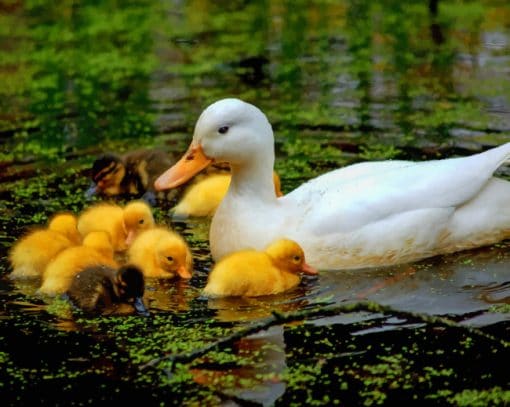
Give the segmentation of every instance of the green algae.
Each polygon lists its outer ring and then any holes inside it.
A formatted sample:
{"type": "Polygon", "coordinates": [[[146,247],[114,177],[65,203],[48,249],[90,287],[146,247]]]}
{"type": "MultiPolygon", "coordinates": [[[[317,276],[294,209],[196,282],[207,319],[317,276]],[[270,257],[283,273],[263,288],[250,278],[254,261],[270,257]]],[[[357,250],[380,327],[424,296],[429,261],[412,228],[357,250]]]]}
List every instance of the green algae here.
{"type": "Polygon", "coordinates": [[[510,402],[510,391],[502,389],[503,388],[497,386],[486,390],[466,390],[460,393],[456,394],[449,398],[450,402],[458,406],[467,406],[480,407],[490,405],[508,405],[510,402]]]}
{"type": "Polygon", "coordinates": [[[499,313],[503,313],[507,314],[510,313],[510,304],[498,304],[490,307],[489,310],[490,312],[499,313]]]}
{"type": "MultiPolygon", "coordinates": [[[[380,123],[369,122],[370,86],[375,71],[380,71],[385,78],[396,77],[401,102],[395,112],[390,109],[382,112],[383,117],[393,117],[398,125],[398,139],[405,143],[417,139],[416,128],[422,128],[434,139],[447,137],[453,127],[467,125],[485,127],[487,116],[478,97],[486,87],[486,82],[469,81],[470,88],[460,95],[452,89],[452,66],[456,54],[472,49],[471,39],[457,36],[460,31],[478,32],[497,6],[486,8],[474,2],[466,8],[447,3],[441,6],[437,21],[443,39],[437,45],[428,34],[430,19],[425,5],[400,5],[393,1],[378,5],[363,1],[337,5],[324,1],[298,8],[286,2],[277,2],[272,12],[289,17],[279,25],[267,19],[269,10],[267,1],[231,8],[227,18],[222,8],[203,2],[194,2],[165,21],[161,5],[143,1],[134,3],[125,9],[117,9],[115,1],[74,7],[68,2],[58,9],[50,8],[43,13],[41,4],[28,2],[24,13],[4,16],[6,26],[14,28],[2,35],[15,35],[22,46],[2,51],[5,68],[17,64],[26,67],[11,74],[20,86],[4,89],[3,102],[10,110],[18,106],[17,98],[27,101],[28,113],[16,114],[19,130],[14,130],[13,150],[8,154],[54,157],[62,153],[64,141],[72,140],[76,147],[91,146],[106,135],[110,139],[136,138],[154,135],[153,108],[140,110],[138,106],[151,106],[147,92],[148,76],[155,71],[168,71],[193,89],[195,99],[202,101],[202,105],[229,93],[263,102],[273,123],[350,126],[354,129],[364,126],[380,127],[380,123]],[[359,83],[354,88],[346,87],[342,95],[346,101],[361,99],[361,105],[355,109],[332,105],[338,77],[350,77],[359,83]],[[173,52],[188,63],[168,63],[162,66],[153,50],[157,46],[166,52],[173,52]],[[302,89],[314,86],[321,90],[319,99],[303,100],[302,89]],[[212,74],[222,87],[200,87],[212,74]],[[173,46],[155,41],[155,34],[172,38],[173,46]],[[306,52],[317,56],[305,64],[296,57],[306,52]],[[269,50],[280,34],[282,48],[269,50]],[[34,140],[26,130],[37,129],[41,136],[34,140]],[[426,102],[416,107],[410,105],[411,97],[426,102]],[[65,120],[53,120],[58,111],[65,111],[65,120]],[[268,62],[270,58],[276,61],[275,69],[269,71],[268,62]],[[378,63],[370,56],[379,46],[378,63]],[[326,24],[318,24],[321,15],[326,24]],[[269,92],[267,83],[272,83],[273,89],[269,92]]],[[[193,108],[185,114],[189,127],[198,113],[193,108]]]]}
{"type": "Polygon", "coordinates": [[[46,310],[49,314],[53,315],[60,319],[72,319],[73,315],[73,311],[72,306],[68,301],[60,297],[56,297],[47,305],[46,310]]]}

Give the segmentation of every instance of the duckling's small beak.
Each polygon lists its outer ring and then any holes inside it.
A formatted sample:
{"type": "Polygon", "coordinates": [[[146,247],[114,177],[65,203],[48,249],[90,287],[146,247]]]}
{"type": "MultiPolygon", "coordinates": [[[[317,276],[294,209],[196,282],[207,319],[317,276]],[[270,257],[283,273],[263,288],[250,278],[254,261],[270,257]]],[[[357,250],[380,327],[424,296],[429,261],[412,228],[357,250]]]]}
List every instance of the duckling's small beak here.
{"type": "Polygon", "coordinates": [[[136,232],[133,230],[129,230],[129,231],[126,238],[125,243],[128,247],[132,244],[136,236],[136,232]]]}
{"type": "Polygon", "coordinates": [[[143,302],[143,301],[142,297],[136,297],[134,300],[133,305],[138,314],[142,316],[149,316],[150,314],[143,302]]]}
{"type": "Polygon", "coordinates": [[[180,266],[176,271],[179,276],[180,277],[184,279],[191,279],[192,277],[192,276],[189,270],[184,266],[180,266]]]}
{"type": "Polygon", "coordinates": [[[302,265],[302,271],[304,274],[311,275],[316,275],[318,274],[318,270],[309,265],[305,262],[302,265]]]}
{"type": "Polygon", "coordinates": [[[183,184],[199,172],[210,164],[213,160],[207,157],[203,151],[201,144],[191,144],[188,150],[180,160],[156,179],[154,186],[157,191],[161,191],[167,189],[174,188],[183,184]]]}
{"type": "Polygon", "coordinates": [[[97,194],[98,190],[98,187],[96,183],[94,182],[93,181],[85,193],[85,197],[88,199],[97,194]]]}

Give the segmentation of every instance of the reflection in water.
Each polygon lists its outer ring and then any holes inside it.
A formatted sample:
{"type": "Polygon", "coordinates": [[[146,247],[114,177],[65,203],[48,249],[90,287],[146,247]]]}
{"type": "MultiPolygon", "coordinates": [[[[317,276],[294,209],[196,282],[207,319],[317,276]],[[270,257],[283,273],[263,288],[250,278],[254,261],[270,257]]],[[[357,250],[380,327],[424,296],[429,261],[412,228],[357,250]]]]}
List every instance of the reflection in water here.
{"type": "Polygon", "coordinates": [[[37,296],[36,292],[41,284],[41,279],[37,277],[26,278],[20,279],[16,279],[10,280],[7,275],[3,278],[10,283],[14,289],[14,293],[21,294],[29,299],[33,299],[37,296]]]}
{"type": "Polygon", "coordinates": [[[479,298],[484,302],[490,304],[510,304],[510,281],[507,281],[501,284],[496,284],[482,288],[479,298]]]}
{"type": "Polygon", "coordinates": [[[244,361],[242,366],[231,367],[226,369],[219,366],[196,368],[192,369],[193,378],[195,382],[204,385],[213,386],[216,390],[229,396],[266,405],[272,405],[285,391],[285,384],[279,377],[286,367],[284,335],[284,327],[276,326],[269,329],[242,339],[234,344],[233,353],[244,361]]]}
{"type": "Polygon", "coordinates": [[[510,318],[508,314],[496,314],[489,312],[491,305],[507,303],[510,292],[510,256],[507,245],[502,244],[500,248],[494,247],[459,253],[455,255],[438,257],[414,264],[377,269],[339,272],[322,272],[319,285],[314,289],[315,295],[330,295],[331,301],[337,303],[354,300],[367,299],[405,311],[417,312],[436,315],[465,315],[469,317],[473,314],[477,314],[477,324],[484,325],[482,315],[486,315],[487,319],[486,323],[494,323],[495,319],[504,320],[510,318]]]}
{"type": "MultiPolygon", "coordinates": [[[[510,303],[510,254],[507,244],[503,243],[497,246],[462,252],[447,256],[440,256],[417,263],[383,268],[339,271],[321,271],[318,278],[304,278],[298,287],[282,294],[256,298],[242,297],[210,298],[202,302],[201,291],[207,276],[200,272],[192,281],[182,280],[173,281],[153,279],[147,279],[144,300],[151,312],[186,312],[197,306],[215,311],[215,319],[221,322],[248,322],[267,317],[274,311],[282,313],[296,311],[321,302],[338,304],[347,302],[368,300],[391,306],[401,310],[436,315],[457,315],[488,314],[493,322],[495,317],[489,311],[490,306],[510,303]]],[[[13,300],[24,312],[39,311],[47,299],[37,295],[39,279],[24,279],[10,282],[13,289],[13,300]]],[[[501,313],[496,315],[500,319],[509,319],[508,314],[501,313]]],[[[129,307],[129,311],[118,309],[115,313],[131,313],[133,308],[129,307]]],[[[476,323],[482,323],[479,316],[476,323]]]]}
{"type": "Polygon", "coordinates": [[[264,318],[270,316],[272,311],[281,312],[289,312],[299,310],[308,304],[305,292],[299,288],[288,293],[263,297],[236,297],[214,298],[208,299],[208,307],[216,311],[216,317],[219,321],[226,322],[251,321],[264,318]]]}
{"type": "Polygon", "coordinates": [[[175,280],[159,279],[147,279],[146,283],[144,299],[148,305],[149,310],[168,311],[176,312],[181,311],[187,311],[190,307],[189,303],[198,296],[198,290],[190,285],[189,281],[180,279],[175,280]]]}
{"type": "MultiPolygon", "coordinates": [[[[182,280],[169,281],[149,278],[146,283],[145,301],[150,310],[158,312],[183,312],[191,310],[191,304],[216,311],[216,320],[223,322],[246,322],[268,317],[273,310],[282,313],[300,310],[321,301],[340,304],[349,301],[371,300],[403,310],[438,315],[460,315],[485,312],[493,305],[510,303],[510,255],[508,242],[495,246],[462,252],[447,256],[440,256],[417,263],[383,268],[339,271],[321,271],[319,278],[304,278],[301,284],[294,289],[282,294],[257,298],[241,297],[210,298],[197,304],[196,299],[201,297],[201,288],[205,283],[207,276],[201,272],[192,281],[182,280]]],[[[23,279],[9,282],[13,289],[13,300],[26,311],[40,311],[45,299],[36,294],[40,279],[23,279]]],[[[500,318],[508,318],[503,313],[500,318]]]]}

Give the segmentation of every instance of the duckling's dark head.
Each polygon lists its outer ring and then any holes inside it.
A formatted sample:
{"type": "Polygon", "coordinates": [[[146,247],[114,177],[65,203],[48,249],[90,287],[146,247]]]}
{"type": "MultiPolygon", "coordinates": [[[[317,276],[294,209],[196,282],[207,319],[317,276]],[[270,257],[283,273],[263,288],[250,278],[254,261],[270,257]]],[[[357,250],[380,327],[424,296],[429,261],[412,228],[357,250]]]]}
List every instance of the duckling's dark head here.
{"type": "Polygon", "coordinates": [[[117,275],[117,290],[119,298],[123,301],[133,300],[133,306],[139,315],[148,316],[149,312],[145,306],[143,299],[144,289],[145,285],[143,272],[137,266],[131,265],[125,265],[118,270],[117,275]]]}
{"type": "Polygon", "coordinates": [[[96,188],[96,192],[100,192],[106,195],[113,196],[122,193],[121,183],[125,175],[126,171],[125,166],[120,157],[114,154],[104,154],[97,158],[92,165],[91,176],[93,183],[96,188]]]}
{"type": "Polygon", "coordinates": [[[143,297],[145,285],[144,277],[143,273],[139,267],[132,265],[125,265],[118,270],[117,274],[117,278],[119,297],[122,299],[127,299],[139,297],[143,297]]]}

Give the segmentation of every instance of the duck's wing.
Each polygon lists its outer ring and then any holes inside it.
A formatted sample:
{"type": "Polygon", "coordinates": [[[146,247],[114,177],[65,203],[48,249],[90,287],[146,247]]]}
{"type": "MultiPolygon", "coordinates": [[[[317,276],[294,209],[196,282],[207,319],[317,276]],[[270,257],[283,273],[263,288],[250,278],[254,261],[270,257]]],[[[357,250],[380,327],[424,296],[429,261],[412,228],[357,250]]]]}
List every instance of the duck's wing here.
{"type": "Polygon", "coordinates": [[[372,161],[353,164],[324,174],[308,182],[311,183],[320,183],[323,187],[336,183],[342,183],[379,173],[401,168],[414,164],[412,161],[396,160],[387,160],[385,161],[372,161]]]}
{"type": "Polygon", "coordinates": [[[504,162],[510,158],[510,143],[501,146],[482,153],[466,157],[420,162],[392,161],[373,163],[365,163],[356,168],[336,170],[310,181],[284,197],[280,198],[282,203],[291,203],[300,212],[300,227],[312,233],[323,234],[343,232],[347,233],[391,216],[419,209],[457,207],[475,197],[492,176],[493,172],[504,162]]]}

